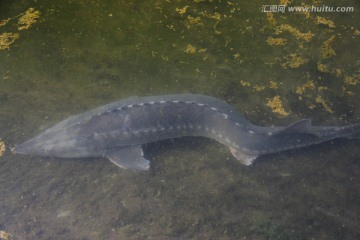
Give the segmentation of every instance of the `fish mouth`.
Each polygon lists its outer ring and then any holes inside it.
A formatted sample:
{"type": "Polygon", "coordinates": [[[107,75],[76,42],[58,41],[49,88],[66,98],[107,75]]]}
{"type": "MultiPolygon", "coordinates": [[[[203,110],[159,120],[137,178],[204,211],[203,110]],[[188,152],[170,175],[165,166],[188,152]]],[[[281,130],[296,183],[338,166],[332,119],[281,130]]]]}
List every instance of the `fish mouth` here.
{"type": "Polygon", "coordinates": [[[10,150],[12,154],[17,154],[16,149],[16,145],[14,148],[13,146],[10,150]]]}
{"type": "Polygon", "coordinates": [[[27,154],[27,153],[26,149],[21,147],[22,144],[18,145],[16,145],[10,149],[12,154],[27,154]]]}

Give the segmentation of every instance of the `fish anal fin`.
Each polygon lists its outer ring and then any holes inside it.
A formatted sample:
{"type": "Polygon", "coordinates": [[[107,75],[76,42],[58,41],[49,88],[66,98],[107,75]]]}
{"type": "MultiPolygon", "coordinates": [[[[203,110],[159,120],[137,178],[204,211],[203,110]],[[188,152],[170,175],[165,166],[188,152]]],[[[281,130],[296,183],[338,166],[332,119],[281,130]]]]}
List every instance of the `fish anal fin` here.
{"type": "Polygon", "coordinates": [[[259,155],[247,154],[237,149],[233,148],[230,147],[230,150],[233,156],[243,164],[247,166],[251,165],[252,163],[259,155]]]}
{"type": "Polygon", "coordinates": [[[111,149],[106,151],[105,157],[107,158],[116,165],[120,167],[125,169],[129,169],[137,171],[141,171],[148,170],[149,168],[149,161],[143,157],[143,153],[142,149],[140,145],[135,145],[133,146],[128,146],[121,148],[117,148],[111,149]]]}

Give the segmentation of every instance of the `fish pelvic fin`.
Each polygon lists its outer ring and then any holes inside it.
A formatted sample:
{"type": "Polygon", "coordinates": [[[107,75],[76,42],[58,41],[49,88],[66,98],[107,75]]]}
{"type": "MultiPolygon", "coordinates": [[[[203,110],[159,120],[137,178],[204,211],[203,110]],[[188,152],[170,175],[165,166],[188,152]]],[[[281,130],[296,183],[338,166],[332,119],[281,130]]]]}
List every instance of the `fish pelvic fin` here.
{"type": "Polygon", "coordinates": [[[230,150],[233,156],[243,164],[247,166],[250,166],[253,162],[259,155],[253,154],[247,154],[237,149],[230,147],[230,150]]]}
{"type": "Polygon", "coordinates": [[[148,170],[150,162],[146,159],[143,157],[143,153],[142,149],[140,145],[135,145],[133,146],[128,146],[120,148],[116,148],[112,149],[106,151],[105,156],[107,158],[112,162],[119,167],[136,171],[141,171],[148,170]]]}

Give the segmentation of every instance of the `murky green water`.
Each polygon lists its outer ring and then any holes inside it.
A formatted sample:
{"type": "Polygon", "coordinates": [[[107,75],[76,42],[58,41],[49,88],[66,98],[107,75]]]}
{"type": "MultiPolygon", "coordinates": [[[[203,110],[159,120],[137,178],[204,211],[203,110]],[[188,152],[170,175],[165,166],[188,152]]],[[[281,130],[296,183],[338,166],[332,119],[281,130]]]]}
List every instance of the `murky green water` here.
{"type": "MultiPolygon", "coordinates": [[[[360,46],[360,4],[356,1],[311,1],[307,5],[353,7],[355,11],[347,13],[263,13],[263,1],[207,0],[183,1],[179,0],[137,1],[44,1],[0,1],[0,56],[0,138],[8,148],[32,137],[53,124],[71,115],[126,97],[180,93],[199,93],[214,96],[227,101],[234,106],[251,122],[261,125],[285,125],[302,118],[311,118],[317,125],[339,125],[360,122],[360,46]]],[[[16,156],[7,151],[0,159],[0,230],[10,234],[12,239],[360,239],[360,189],[359,140],[339,141],[309,148],[261,157],[253,166],[246,167],[237,162],[225,147],[213,141],[200,138],[186,138],[145,145],[145,155],[152,160],[151,170],[143,174],[119,169],[105,159],[64,159],[16,156]]],[[[301,6],[294,1],[288,1],[290,6],[301,6]]],[[[273,1],[269,4],[278,5],[280,1],[273,1]]]]}

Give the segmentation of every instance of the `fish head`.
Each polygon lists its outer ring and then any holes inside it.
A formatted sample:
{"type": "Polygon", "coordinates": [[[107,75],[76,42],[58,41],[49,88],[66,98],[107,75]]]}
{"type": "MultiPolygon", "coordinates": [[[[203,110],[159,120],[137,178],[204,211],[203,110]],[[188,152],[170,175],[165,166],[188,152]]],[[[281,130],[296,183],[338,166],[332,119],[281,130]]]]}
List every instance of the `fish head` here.
{"type": "Polygon", "coordinates": [[[71,157],[79,157],[88,156],[89,150],[92,147],[87,144],[86,139],[80,136],[77,136],[75,132],[65,128],[66,129],[50,129],[44,132],[33,138],[28,140],[21,144],[15,146],[11,151],[15,154],[19,154],[39,156],[71,157]]]}

